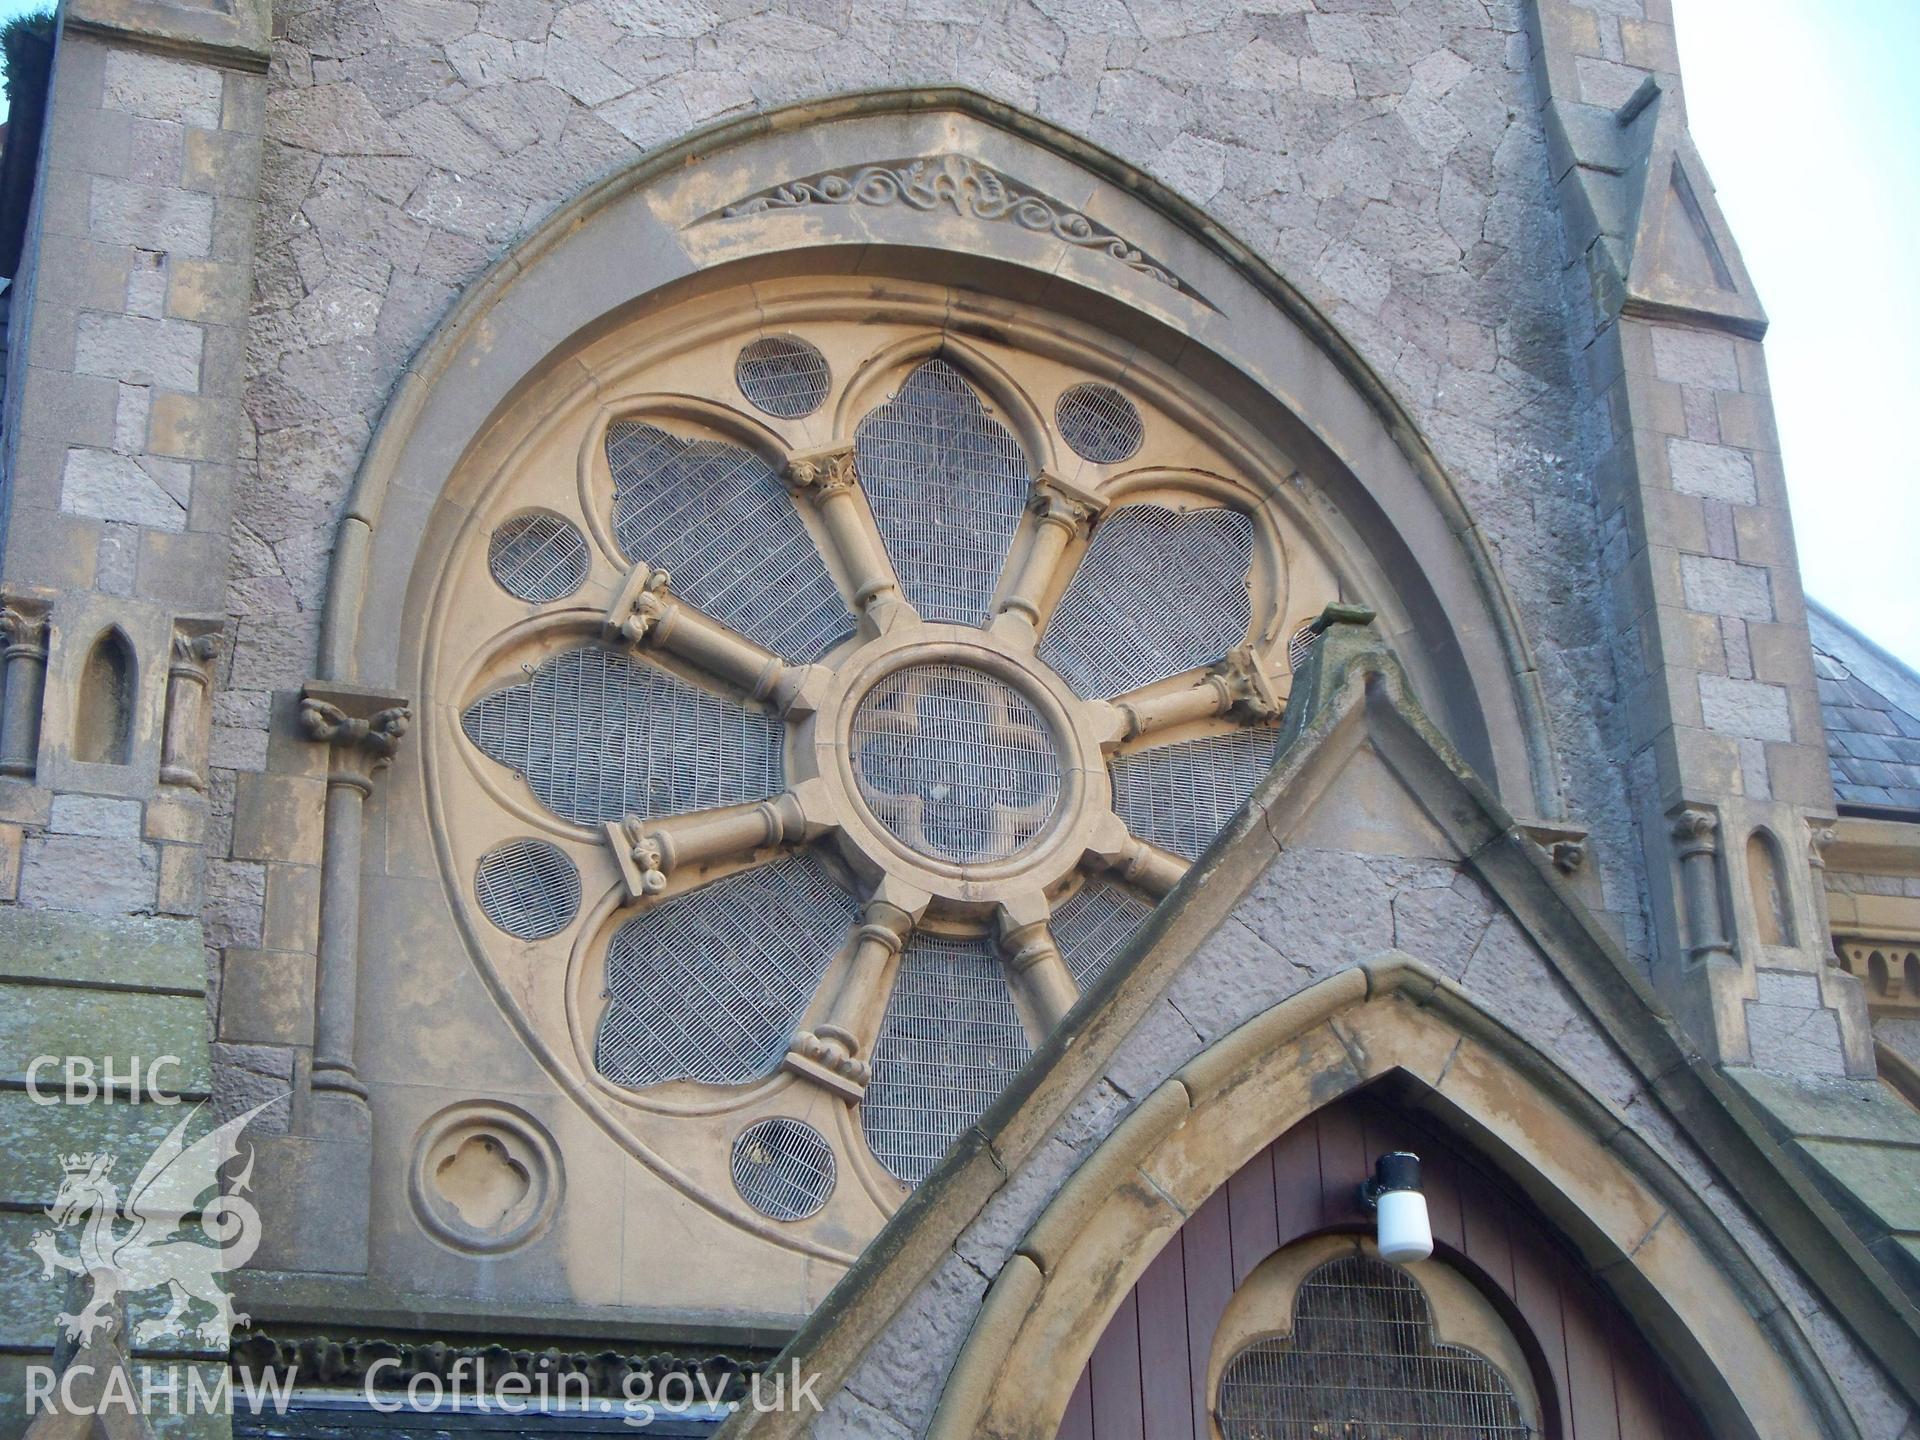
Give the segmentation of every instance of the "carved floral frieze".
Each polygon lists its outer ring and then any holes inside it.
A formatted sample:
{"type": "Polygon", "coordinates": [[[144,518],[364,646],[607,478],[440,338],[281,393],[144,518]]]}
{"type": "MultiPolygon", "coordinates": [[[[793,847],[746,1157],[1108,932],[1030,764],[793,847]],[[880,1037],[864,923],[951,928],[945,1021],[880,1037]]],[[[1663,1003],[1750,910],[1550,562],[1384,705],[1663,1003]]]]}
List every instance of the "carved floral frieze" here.
{"type": "Polygon", "coordinates": [[[702,222],[733,219],[772,212],[836,206],[902,207],[928,213],[945,210],[982,223],[1009,223],[1029,232],[1046,234],[1076,248],[1101,251],[1136,272],[1212,309],[1218,308],[1162,262],[1142,251],[1125,237],[1059,201],[968,156],[950,152],[916,159],[891,160],[821,172],[756,192],[702,218],[702,222]]]}

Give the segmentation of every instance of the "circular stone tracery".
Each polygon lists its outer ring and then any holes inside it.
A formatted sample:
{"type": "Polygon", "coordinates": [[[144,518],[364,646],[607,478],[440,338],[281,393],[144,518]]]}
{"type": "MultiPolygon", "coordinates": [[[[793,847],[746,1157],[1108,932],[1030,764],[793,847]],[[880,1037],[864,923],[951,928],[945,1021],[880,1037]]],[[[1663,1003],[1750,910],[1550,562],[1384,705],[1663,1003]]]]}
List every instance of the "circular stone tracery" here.
{"type": "Polygon", "coordinates": [[[977,668],[945,662],[907,666],[880,679],[857,704],[851,727],[852,770],[862,798],[889,832],[916,852],[938,860],[964,864],[988,863],[1016,856],[1044,832],[1059,806],[1063,772],[1055,741],[1036,707],[1015,688],[977,668]]]}

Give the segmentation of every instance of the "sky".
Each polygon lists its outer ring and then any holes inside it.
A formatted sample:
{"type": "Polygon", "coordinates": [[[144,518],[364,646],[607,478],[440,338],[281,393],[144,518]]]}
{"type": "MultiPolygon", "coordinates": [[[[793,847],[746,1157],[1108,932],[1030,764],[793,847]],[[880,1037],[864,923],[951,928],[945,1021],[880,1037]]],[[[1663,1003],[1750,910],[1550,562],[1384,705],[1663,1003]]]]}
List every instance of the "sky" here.
{"type": "Polygon", "coordinates": [[[1920,92],[1911,79],[1920,59],[1920,0],[1673,0],[1690,127],[1770,321],[1766,351],[1806,592],[1911,665],[1920,665],[1920,456],[1909,425],[1920,412],[1920,275],[1912,251],[1920,213],[1920,92]]]}
{"type": "MultiPolygon", "coordinates": [[[[1766,351],[1806,591],[1908,663],[1920,666],[1920,461],[1909,423],[1920,411],[1920,269],[1908,253],[1920,226],[1920,64],[1920,0],[1673,0],[1691,129],[1772,325],[1766,351]]],[[[0,0],[0,20],[44,6],[46,0],[0,0]]]]}

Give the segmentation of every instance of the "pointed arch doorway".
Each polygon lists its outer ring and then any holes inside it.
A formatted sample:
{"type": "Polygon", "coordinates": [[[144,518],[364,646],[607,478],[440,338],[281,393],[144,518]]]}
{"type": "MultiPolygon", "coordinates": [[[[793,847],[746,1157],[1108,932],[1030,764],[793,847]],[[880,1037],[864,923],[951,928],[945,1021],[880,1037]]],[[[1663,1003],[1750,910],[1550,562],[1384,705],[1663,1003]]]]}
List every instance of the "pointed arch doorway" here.
{"type": "Polygon", "coordinates": [[[1372,1440],[1519,1440],[1695,1440],[1711,1433],[1645,1338],[1553,1225],[1479,1153],[1424,1114],[1398,1102],[1389,1079],[1314,1112],[1247,1162],[1168,1241],[1122,1302],[1081,1373],[1059,1431],[1060,1440],[1372,1440]],[[1371,1220],[1357,1199],[1377,1155],[1399,1148],[1419,1153],[1435,1238],[1434,1259],[1409,1267],[1388,1266],[1370,1252],[1371,1220]]]}

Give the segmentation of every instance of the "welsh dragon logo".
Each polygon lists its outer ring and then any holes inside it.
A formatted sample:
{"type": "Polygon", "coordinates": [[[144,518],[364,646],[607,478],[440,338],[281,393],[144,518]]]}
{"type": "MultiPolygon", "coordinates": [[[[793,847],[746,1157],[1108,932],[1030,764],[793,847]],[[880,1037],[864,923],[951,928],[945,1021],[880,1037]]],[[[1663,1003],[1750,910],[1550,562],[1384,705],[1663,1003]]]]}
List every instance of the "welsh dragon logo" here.
{"type": "Polygon", "coordinates": [[[170,1307],[164,1316],[145,1320],[133,1328],[137,1344],[185,1334],[187,1310],[197,1301],[214,1311],[194,1331],[199,1340],[224,1349],[233,1327],[249,1318],[235,1312],[218,1278],[222,1271],[242,1266],[256,1250],[261,1235],[258,1211],[247,1197],[254,1157],[249,1145],[244,1166],[223,1191],[217,1173],[239,1154],[239,1135],[270,1100],[189,1143],[186,1132],[202,1106],[185,1114],[147,1160],[123,1200],[111,1174],[116,1158],[105,1151],[61,1156],[65,1177],[46,1214],[55,1228],[38,1232],[32,1243],[48,1278],[61,1271],[92,1277],[91,1301],[78,1313],[61,1313],[56,1320],[68,1338],[85,1346],[97,1330],[110,1326],[115,1296],[164,1289],[170,1292],[170,1307]],[[76,1250],[69,1255],[58,1248],[59,1232],[79,1227],[76,1250]]]}

